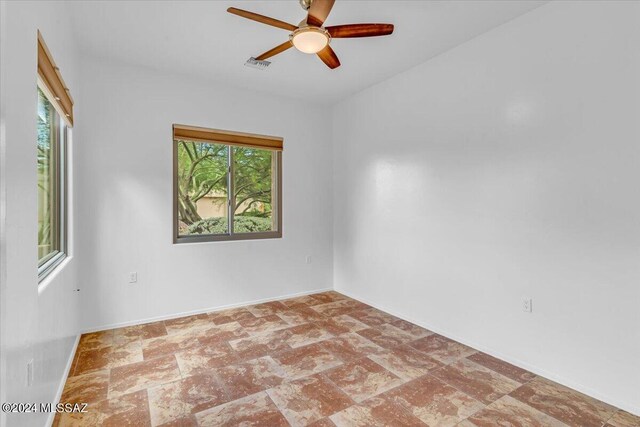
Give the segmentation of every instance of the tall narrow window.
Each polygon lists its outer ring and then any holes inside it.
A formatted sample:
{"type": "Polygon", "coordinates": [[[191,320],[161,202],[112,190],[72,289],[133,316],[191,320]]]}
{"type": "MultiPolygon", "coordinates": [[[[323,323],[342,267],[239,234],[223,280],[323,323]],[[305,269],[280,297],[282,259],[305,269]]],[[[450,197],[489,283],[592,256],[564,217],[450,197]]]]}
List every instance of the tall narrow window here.
{"type": "Polygon", "coordinates": [[[178,125],[174,125],[174,242],[189,242],[273,238],[281,237],[281,161],[282,139],[278,138],[178,125]]]}
{"type": "Polygon", "coordinates": [[[37,255],[38,275],[41,280],[56,267],[66,257],[67,249],[66,195],[66,162],[68,130],[72,122],[72,101],[56,66],[39,32],[38,34],[38,74],[37,97],[37,200],[38,240],[37,255]]]}
{"type": "Polygon", "coordinates": [[[42,90],[38,89],[37,159],[38,177],[38,253],[39,267],[46,265],[51,259],[64,252],[64,230],[63,175],[64,168],[62,162],[64,155],[64,125],[54,107],[47,99],[42,90]]]}

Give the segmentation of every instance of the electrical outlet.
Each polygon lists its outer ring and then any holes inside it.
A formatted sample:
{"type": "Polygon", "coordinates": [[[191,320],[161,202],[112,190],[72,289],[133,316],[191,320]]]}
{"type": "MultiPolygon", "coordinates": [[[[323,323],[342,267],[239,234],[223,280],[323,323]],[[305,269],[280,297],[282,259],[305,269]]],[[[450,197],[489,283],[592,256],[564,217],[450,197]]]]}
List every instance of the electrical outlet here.
{"type": "Polygon", "coordinates": [[[31,386],[33,384],[34,376],[34,361],[35,360],[31,359],[27,362],[26,369],[26,380],[27,386],[31,386]]]}
{"type": "Polygon", "coordinates": [[[306,258],[306,264],[311,264],[312,262],[312,257],[309,255],[307,255],[306,258]]]}
{"type": "Polygon", "coordinates": [[[530,298],[524,298],[522,301],[522,309],[524,312],[531,313],[532,311],[532,299],[530,298]]]}
{"type": "Polygon", "coordinates": [[[130,272],[128,275],[128,279],[129,283],[137,283],[137,272],[130,272]]]}

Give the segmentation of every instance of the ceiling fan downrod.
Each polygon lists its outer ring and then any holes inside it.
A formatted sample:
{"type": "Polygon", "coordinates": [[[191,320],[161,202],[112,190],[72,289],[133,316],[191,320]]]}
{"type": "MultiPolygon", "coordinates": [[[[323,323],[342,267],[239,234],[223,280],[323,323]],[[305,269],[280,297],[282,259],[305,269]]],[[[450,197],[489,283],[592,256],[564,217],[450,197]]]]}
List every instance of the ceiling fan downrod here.
{"type": "Polygon", "coordinates": [[[308,11],[311,6],[311,4],[313,0],[299,0],[299,2],[302,8],[306,11],[308,11]]]}

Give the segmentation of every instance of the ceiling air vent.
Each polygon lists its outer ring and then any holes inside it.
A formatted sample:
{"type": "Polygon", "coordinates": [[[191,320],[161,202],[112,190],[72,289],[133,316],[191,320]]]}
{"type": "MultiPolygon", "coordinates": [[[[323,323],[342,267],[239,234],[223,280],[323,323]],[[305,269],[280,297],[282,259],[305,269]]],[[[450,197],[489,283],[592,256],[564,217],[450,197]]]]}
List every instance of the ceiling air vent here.
{"type": "Polygon", "coordinates": [[[270,61],[262,60],[258,60],[253,57],[251,57],[245,62],[245,66],[261,70],[264,70],[268,68],[268,67],[271,63],[270,61]]]}

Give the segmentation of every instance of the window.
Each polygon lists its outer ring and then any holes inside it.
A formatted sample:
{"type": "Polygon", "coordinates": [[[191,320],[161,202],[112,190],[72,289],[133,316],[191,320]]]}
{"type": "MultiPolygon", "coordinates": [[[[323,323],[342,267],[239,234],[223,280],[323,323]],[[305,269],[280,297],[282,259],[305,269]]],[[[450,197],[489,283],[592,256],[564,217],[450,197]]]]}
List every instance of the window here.
{"type": "Polygon", "coordinates": [[[65,159],[66,125],[42,90],[38,88],[37,146],[37,159],[38,181],[37,185],[38,197],[38,262],[39,276],[43,277],[64,258],[65,254],[65,193],[65,159]]]}
{"type": "Polygon", "coordinates": [[[178,125],[174,125],[174,243],[187,242],[277,238],[282,236],[281,194],[282,138],[255,135],[178,125]]]}
{"type": "Polygon", "coordinates": [[[38,240],[37,255],[38,274],[40,281],[66,258],[67,249],[66,192],[66,167],[67,139],[72,120],[72,108],[73,102],[44,42],[40,33],[38,33],[38,74],[37,97],[37,172],[38,240]]]}

